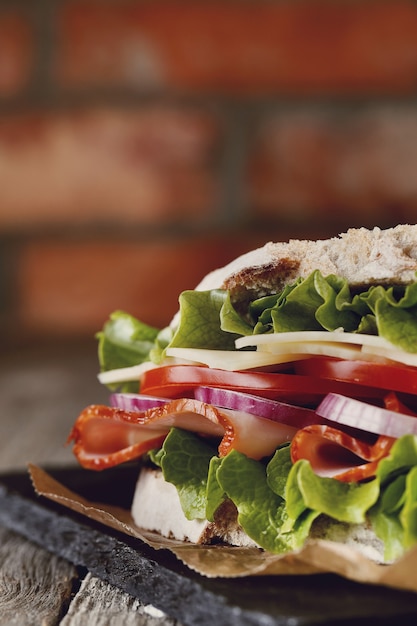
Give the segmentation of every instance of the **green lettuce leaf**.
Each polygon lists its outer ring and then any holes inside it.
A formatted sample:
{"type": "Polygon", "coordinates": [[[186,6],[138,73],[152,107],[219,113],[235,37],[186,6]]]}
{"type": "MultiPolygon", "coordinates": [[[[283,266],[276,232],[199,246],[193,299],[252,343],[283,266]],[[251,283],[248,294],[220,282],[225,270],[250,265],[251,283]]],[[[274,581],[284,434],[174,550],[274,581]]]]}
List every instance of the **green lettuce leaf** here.
{"type": "Polygon", "coordinates": [[[409,472],[406,478],[405,498],[404,505],[400,513],[399,518],[404,529],[404,545],[406,549],[414,545],[417,541],[417,467],[413,467],[409,472]]]}
{"type": "Polygon", "coordinates": [[[304,330],[321,330],[322,326],[316,318],[316,311],[323,303],[323,298],[317,290],[316,279],[316,273],[313,273],[307,278],[299,283],[296,288],[292,290],[280,304],[272,309],[271,314],[274,332],[290,332],[304,330]]]}
{"type": "Polygon", "coordinates": [[[395,559],[402,555],[405,549],[417,543],[417,436],[411,435],[406,435],[396,440],[388,456],[380,461],[377,472],[377,478],[380,482],[381,490],[380,496],[375,506],[368,512],[376,533],[384,541],[385,551],[385,558],[389,560],[395,559]]]}
{"type": "Polygon", "coordinates": [[[281,553],[300,548],[307,538],[314,520],[322,514],[341,522],[359,524],[369,518],[377,535],[385,542],[385,559],[396,559],[417,542],[417,436],[407,435],[396,441],[389,455],[380,462],[376,479],[362,483],[346,483],[327,477],[320,477],[314,473],[308,461],[301,460],[292,465],[289,444],[279,447],[269,461],[256,461],[233,449],[225,458],[218,458],[216,447],[197,435],[174,427],[168,435],[161,449],[149,452],[150,459],[162,469],[165,479],[176,486],[184,513],[188,519],[204,519],[213,520],[217,509],[226,498],[231,499],[237,508],[239,522],[247,534],[262,547],[270,552],[281,553]]]}
{"type": "Polygon", "coordinates": [[[290,445],[288,444],[284,444],[278,447],[268,464],[266,470],[268,484],[273,491],[282,498],[286,499],[286,487],[289,475],[293,464],[291,460],[290,445]]]}
{"type": "Polygon", "coordinates": [[[238,511],[238,521],[247,534],[263,548],[272,552],[280,553],[295,549],[303,544],[306,536],[301,519],[297,528],[293,528],[291,533],[281,532],[287,517],[285,501],[269,487],[267,477],[265,464],[251,459],[233,449],[222,461],[217,471],[217,478],[223,490],[234,503],[238,511]]]}
{"type": "Polygon", "coordinates": [[[379,334],[384,337],[393,344],[408,352],[417,352],[417,307],[407,308],[402,308],[399,306],[391,304],[388,299],[380,299],[376,305],[376,321],[379,334]]]}
{"type": "Polygon", "coordinates": [[[207,480],[206,499],[206,516],[207,520],[212,521],[214,520],[215,513],[218,508],[227,497],[227,496],[219,482],[217,476],[217,471],[224,460],[216,456],[213,456],[210,461],[207,480]]]}
{"type": "Polygon", "coordinates": [[[352,295],[347,281],[335,275],[324,276],[317,270],[304,279],[300,279],[292,285],[288,286],[280,293],[255,300],[249,304],[247,314],[241,314],[245,320],[240,323],[236,311],[233,326],[223,323],[223,330],[233,330],[242,334],[258,334],[268,332],[285,332],[311,330],[324,330],[333,331],[341,327],[347,332],[378,334],[399,348],[411,352],[417,352],[417,281],[405,287],[387,288],[380,286],[372,287],[361,293],[352,295]]]}
{"type": "Polygon", "coordinates": [[[413,467],[417,465],[417,436],[409,434],[397,439],[393,445],[388,456],[381,460],[378,466],[377,475],[382,487],[387,486],[392,478],[407,472],[413,467]]]}
{"type": "Polygon", "coordinates": [[[165,357],[165,350],[171,342],[174,334],[174,329],[169,326],[160,330],[155,339],[154,345],[153,346],[149,353],[149,360],[156,364],[160,363],[165,357]]]}
{"type": "Polygon", "coordinates": [[[226,292],[225,298],[220,310],[220,326],[222,331],[235,334],[235,336],[252,334],[253,328],[251,324],[243,319],[237,312],[231,301],[230,293],[226,292]]]}
{"type": "Polygon", "coordinates": [[[249,305],[249,315],[253,322],[254,326],[253,334],[261,334],[272,331],[273,325],[272,314],[272,310],[277,309],[285,303],[287,296],[302,282],[301,278],[291,285],[286,285],[280,293],[273,295],[262,297],[253,301],[249,305]]]}
{"type": "Polygon", "coordinates": [[[154,458],[161,467],[165,480],[175,485],[178,492],[182,508],[187,519],[206,519],[207,486],[209,467],[212,457],[216,456],[216,448],[197,436],[193,433],[173,427],[165,439],[161,452],[154,453],[154,458]]]}
{"type": "MultiPolygon", "coordinates": [[[[161,330],[142,323],[129,314],[119,311],[113,313],[101,332],[97,333],[100,366],[102,371],[139,364],[148,360],[159,363],[164,359],[166,347],[183,347],[222,350],[234,350],[236,338],[243,335],[277,332],[312,330],[326,330],[331,331],[341,328],[348,332],[378,334],[399,348],[411,352],[417,353],[417,282],[401,288],[372,287],[362,293],[352,295],[347,281],[333,275],[325,277],[318,271],[314,271],[311,275],[286,286],[280,293],[254,300],[248,304],[246,312],[236,311],[228,291],[224,290],[198,291],[184,291],[179,298],[180,307],[179,324],[177,328],[167,327],[161,330]]],[[[123,390],[131,390],[133,384],[128,384],[123,390]]]]}
{"type": "Polygon", "coordinates": [[[228,292],[224,290],[212,290],[210,291],[186,291],[181,294],[179,299],[180,307],[180,322],[169,345],[171,347],[205,348],[210,349],[234,349],[237,335],[222,330],[220,324],[221,309],[225,303],[227,307],[228,292]]]}
{"type": "Polygon", "coordinates": [[[318,307],[315,315],[317,320],[324,329],[331,331],[341,328],[348,332],[356,331],[361,319],[361,315],[352,304],[352,298],[349,286],[346,280],[340,278],[334,275],[324,278],[321,273],[317,271],[313,274],[315,287],[317,291],[323,300],[323,303],[318,307]]]}
{"type": "Polygon", "coordinates": [[[400,519],[399,514],[403,506],[405,498],[405,475],[400,475],[395,478],[382,490],[377,503],[369,512],[369,518],[371,519],[373,528],[376,534],[384,543],[384,558],[389,561],[394,560],[403,555],[405,535],[403,526],[400,519]]]}
{"type": "Polygon", "coordinates": [[[286,486],[286,497],[288,513],[291,518],[296,519],[306,509],[311,509],[317,512],[322,513],[338,521],[350,523],[363,523],[366,518],[366,513],[377,501],[379,494],[379,484],[376,479],[365,483],[348,483],[339,481],[332,478],[319,476],[313,471],[309,462],[305,460],[300,460],[295,463],[291,469],[286,486]]]}
{"type": "MultiPolygon", "coordinates": [[[[136,365],[149,360],[151,351],[154,347],[154,343],[159,332],[157,328],[152,327],[141,322],[129,314],[122,311],[113,312],[102,330],[96,334],[98,341],[98,355],[101,371],[106,371],[114,369],[136,365]]],[[[127,383],[122,387],[122,391],[137,391],[137,383],[127,383]]]]}

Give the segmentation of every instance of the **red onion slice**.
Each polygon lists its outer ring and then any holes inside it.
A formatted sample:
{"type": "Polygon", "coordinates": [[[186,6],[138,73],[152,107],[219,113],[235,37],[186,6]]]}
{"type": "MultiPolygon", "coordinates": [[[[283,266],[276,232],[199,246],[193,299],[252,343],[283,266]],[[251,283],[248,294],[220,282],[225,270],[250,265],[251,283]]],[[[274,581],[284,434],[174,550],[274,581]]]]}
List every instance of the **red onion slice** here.
{"type": "Polygon", "coordinates": [[[144,411],[148,409],[165,404],[170,401],[169,400],[152,396],[132,393],[114,393],[110,395],[110,405],[115,408],[119,408],[126,411],[144,411]]]}
{"type": "Polygon", "coordinates": [[[207,387],[201,386],[194,389],[194,396],[197,400],[223,408],[237,410],[284,424],[300,428],[320,422],[314,410],[285,403],[241,392],[213,387],[207,387]]]}
{"type": "Polygon", "coordinates": [[[397,438],[407,434],[417,434],[417,418],[407,415],[375,406],[337,394],[329,393],[322,401],[316,410],[317,415],[333,422],[376,434],[397,438]]]}

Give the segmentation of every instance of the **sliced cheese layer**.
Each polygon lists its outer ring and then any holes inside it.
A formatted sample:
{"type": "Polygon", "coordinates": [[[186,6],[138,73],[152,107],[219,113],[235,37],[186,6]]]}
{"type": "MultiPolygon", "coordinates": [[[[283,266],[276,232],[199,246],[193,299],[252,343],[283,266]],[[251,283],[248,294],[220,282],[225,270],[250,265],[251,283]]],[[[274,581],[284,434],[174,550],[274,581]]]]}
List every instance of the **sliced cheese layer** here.
{"type": "Polygon", "coordinates": [[[293,354],[314,355],[330,356],[345,359],[373,360],[382,358],[417,367],[417,354],[404,351],[398,348],[381,336],[345,332],[337,330],[333,332],[325,331],[303,331],[283,333],[275,333],[246,336],[238,338],[235,343],[237,349],[252,347],[257,351],[275,354],[278,359],[281,354],[293,354]]]}
{"type": "MultiPolygon", "coordinates": [[[[374,361],[384,359],[417,367],[417,354],[407,352],[396,347],[384,338],[378,336],[352,333],[337,330],[333,332],[325,331],[303,331],[242,336],[235,341],[236,350],[216,350],[193,348],[167,348],[166,353],[167,357],[160,365],[184,364],[197,365],[205,365],[212,368],[234,371],[254,370],[265,368],[315,356],[326,356],[343,359],[374,361]],[[254,348],[246,351],[245,348],[254,348]]],[[[102,384],[110,384],[140,380],[143,373],[158,366],[150,361],[130,367],[117,369],[99,373],[98,378],[102,384]]]]}

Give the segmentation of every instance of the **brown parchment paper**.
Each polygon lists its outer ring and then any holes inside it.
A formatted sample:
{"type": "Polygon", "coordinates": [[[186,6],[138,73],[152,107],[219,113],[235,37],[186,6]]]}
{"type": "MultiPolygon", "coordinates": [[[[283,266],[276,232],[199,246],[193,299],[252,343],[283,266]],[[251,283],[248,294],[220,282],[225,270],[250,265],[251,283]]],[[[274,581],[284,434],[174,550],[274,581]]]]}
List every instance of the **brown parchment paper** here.
{"type": "Polygon", "coordinates": [[[242,577],[252,575],[299,575],[323,573],[333,573],[361,583],[382,585],[417,592],[417,547],[411,550],[394,564],[386,565],[376,564],[349,546],[328,541],[318,540],[310,541],[299,551],[284,555],[274,555],[255,548],[248,548],[196,545],[164,538],[157,534],[140,529],[134,523],[129,511],[121,508],[89,501],[65,487],[42,469],[33,465],[29,465],[29,471],[34,488],[37,493],[102,524],[139,539],[155,549],[168,549],[192,570],[208,577],[242,577]]]}

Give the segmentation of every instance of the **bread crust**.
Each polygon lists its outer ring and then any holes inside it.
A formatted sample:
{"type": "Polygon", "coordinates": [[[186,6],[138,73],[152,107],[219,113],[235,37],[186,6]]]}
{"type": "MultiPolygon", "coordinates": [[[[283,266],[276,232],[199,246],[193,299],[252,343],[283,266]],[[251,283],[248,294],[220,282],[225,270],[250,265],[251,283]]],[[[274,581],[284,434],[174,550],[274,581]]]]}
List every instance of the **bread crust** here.
{"type": "Polygon", "coordinates": [[[257,544],[250,539],[238,524],[236,506],[229,500],[225,501],[216,512],[214,521],[210,522],[205,519],[188,520],[183,513],[178,493],[174,485],[165,481],[161,469],[144,465],[139,473],[131,508],[132,517],[136,525],[146,530],[157,532],[166,537],[196,544],[213,544],[220,543],[238,546],[257,547],[257,544]]]}
{"type": "Polygon", "coordinates": [[[335,274],[347,280],[354,290],[372,285],[405,285],[415,281],[417,269],[417,225],[404,224],[385,230],[376,227],[370,230],[365,228],[350,229],[336,237],[314,241],[292,239],[286,242],[268,243],[237,258],[227,265],[208,274],[195,289],[199,290],[220,289],[230,289],[233,302],[242,302],[249,299],[279,292],[283,287],[299,278],[305,278],[315,270],[320,270],[323,275],[335,274]]]}
{"type": "MultiPolygon", "coordinates": [[[[286,285],[294,283],[298,279],[307,277],[317,269],[325,276],[333,274],[347,280],[353,292],[373,285],[392,286],[403,286],[416,281],[417,265],[417,225],[406,224],[383,230],[377,227],[370,230],[365,228],[351,229],[333,238],[313,241],[296,239],[277,243],[270,242],[239,257],[227,265],[208,274],[197,286],[196,290],[228,289],[235,304],[243,304],[252,299],[280,292],[286,285]]],[[[338,522],[326,516],[320,516],[313,524],[310,536],[349,544],[375,561],[384,562],[382,542],[378,539],[369,523],[359,524],[347,524],[338,522]]],[[[231,502],[217,512],[215,521],[210,523],[203,520],[198,537],[194,542],[205,543],[220,541],[234,545],[251,545],[243,542],[250,541],[238,524],[237,513],[231,502]]],[[[177,522],[173,519],[169,529],[170,536],[185,539],[178,515],[177,522]]],[[[166,500],[167,511],[173,510],[173,503],[166,500]]],[[[179,312],[171,324],[177,325],[179,312]]],[[[147,523],[146,514],[141,519],[142,523],[147,523]]],[[[161,474],[157,480],[164,480],[161,474]]],[[[177,501],[175,511],[179,510],[177,501]]],[[[151,528],[163,532],[160,528],[151,528]]]]}
{"type": "MultiPolygon", "coordinates": [[[[229,500],[224,501],[217,510],[212,522],[205,520],[187,520],[182,510],[178,494],[174,485],[165,481],[161,470],[150,466],[143,466],[139,474],[132,505],[132,516],[136,524],[143,529],[159,533],[166,537],[196,544],[212,545],[220,544],[243,547],[260,547],[245,532],[239,524],[237,510],[234,504],[229,500]]],[[[323,539],[348,545],[374,561],[380,563],[384,562],[384,547],[382,541],[377,538],[369,521],[361,524],[350,524],[338,522],[322,514],[314,522],[309,535],[313,539],[323,539]]]]}

